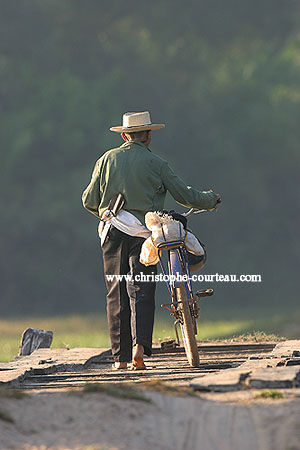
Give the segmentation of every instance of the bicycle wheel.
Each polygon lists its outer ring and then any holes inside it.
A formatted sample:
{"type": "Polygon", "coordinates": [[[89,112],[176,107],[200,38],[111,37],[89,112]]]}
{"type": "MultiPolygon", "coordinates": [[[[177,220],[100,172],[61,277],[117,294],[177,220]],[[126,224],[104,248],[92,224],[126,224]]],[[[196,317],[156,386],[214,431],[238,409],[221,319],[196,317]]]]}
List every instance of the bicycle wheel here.
{"type": "Polygon", "coordinates": [[[192,367],[199,367],[200,363],[199,356],[195,334],[195,325],[194,323],[195,319],[191,315],[190,307],[187,301],[187,295],[185,286],[184,284],[177,288],[176,287],[177,300],[184,303],[179,303],[180,308],[182,312],[183,320],[183,325],[181,325],[181,328],[184,346],[189,363],[192,367]]]}

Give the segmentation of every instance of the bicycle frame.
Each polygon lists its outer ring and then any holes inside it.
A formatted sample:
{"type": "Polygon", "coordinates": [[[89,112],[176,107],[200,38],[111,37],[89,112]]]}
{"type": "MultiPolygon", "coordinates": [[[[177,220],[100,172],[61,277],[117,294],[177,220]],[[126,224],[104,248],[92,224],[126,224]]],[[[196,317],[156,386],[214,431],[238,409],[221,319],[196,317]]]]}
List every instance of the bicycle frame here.
{"type": "MultiPolygon", "coordinates": [[[[195,299],[192,290],[192,285],[190,277],[190,271],[184,243],[180,241],[159,245],[159,259],[161,268],[164,275],[169,275],[169,280],[166,282],[172,299],[171,303],[160,305],[169,311],[175,317],[174,328],[175,326],[176,341],[177,339],[176,345],[180,345],[177,327],[178,324],[184,325],[183,324],[182,312],[178,305],[183,301],[178,301],[177,297],[176,290],[183,283],[185,287],[187,295],[187,299],[186,301],[189,305],[191,314],[195,321],[199,316],[199,311],[198,304],[199,298],[195,299]],[[168,252],[168,274],[167,274],[162,261],[161,253],[162,249],[168,252]]],[[[195,334],[197,334],[196,321],[194,323],[195,334]]]]}
{"type": "MultiPolygon", "coordinates": [[[[196,337],[197,331],[196,320],[199,316],[198,302],[200,298],[213,295],[213,289],[200,289],[193,295],[187,252],[184,241],[174,241],[159,245],[159,261],[164,275],[167,275],[162,259],[162,250],[167,251],[168,257],[168,279],[166,280],[169,291],[171,295],[171,303],[160,305],[166,309],[174,316],[175,320],[174,324],[176,337],[176,342],[170,341],[166,343],[169,349],[175,346],[180,346],[180,342],[176,325],[180,324],[184,347],[189,363],[193,367],[199,367],[200,363],[196,337]]],[[[193,208],[182,214],[185,217],[207,211],[205,210],[196,210],[193,208]]]]}

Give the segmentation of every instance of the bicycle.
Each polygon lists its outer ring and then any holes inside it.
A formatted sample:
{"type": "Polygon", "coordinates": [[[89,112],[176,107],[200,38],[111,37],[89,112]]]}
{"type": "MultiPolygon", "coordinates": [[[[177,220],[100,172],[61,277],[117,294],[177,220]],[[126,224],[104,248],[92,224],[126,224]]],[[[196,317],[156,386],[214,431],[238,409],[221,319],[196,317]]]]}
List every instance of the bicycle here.
{"type": "MultiPolygon", "coordinates": [[[[200,289],[193,295],[187,252],[184,241],[174,241],[158,245],[159,253],[159,260],[164,276],[169,275],[167,283],[168,288],[171,295],[171,303],[163,304],[160,306],[170,311],[175,318],[174,324],[176,339],[175,346],[180,346],[180,342],[177,327],[180,324],[184,347],[189,363],[193,367],[199,367],[200,363],[196,338],[197,332],[197,327],[196,320],[200,317],[198,303],[201,297],[210,296],[214,293],[213,289],[200,289]],[[167,251],[168,257],[168,274],[165,271],[162,259],[162,250],[167,251]]],[[[193,208],[180,215],[186,217],[208,211],[206,210],[197,210],[193,208]]]]}

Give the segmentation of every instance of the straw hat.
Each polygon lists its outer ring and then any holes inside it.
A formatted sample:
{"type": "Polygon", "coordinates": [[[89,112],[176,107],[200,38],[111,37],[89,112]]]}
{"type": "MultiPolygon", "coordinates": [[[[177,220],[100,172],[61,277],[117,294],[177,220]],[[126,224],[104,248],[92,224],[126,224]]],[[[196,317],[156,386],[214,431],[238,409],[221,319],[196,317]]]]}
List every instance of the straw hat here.
{"type": "Polygon", "coordinates": [[[163,124],[152,124],[149,111],[142,112],[128,112],[123,115],[123,125],[119,126],[111,127],[110,130],[114,132],[120,133],[127,132],[134,132],[152,130],[156,130],[164,128],[166,126],[163,124]]]}

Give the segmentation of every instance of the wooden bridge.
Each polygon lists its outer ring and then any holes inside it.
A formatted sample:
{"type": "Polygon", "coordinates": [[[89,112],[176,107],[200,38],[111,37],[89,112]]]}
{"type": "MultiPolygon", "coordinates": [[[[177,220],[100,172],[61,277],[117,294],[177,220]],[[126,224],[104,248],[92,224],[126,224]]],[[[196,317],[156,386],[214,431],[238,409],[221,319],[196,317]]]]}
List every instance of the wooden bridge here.
{"type": "Polygon", "coordinates": [[[99,383],[142,382],[156,379],[177,385],[190,386],[195,389],[212,390],[231,390],[249,387],[298,387],[300,380],[300,341],[286,341],[279,343],[272,342],[258,343],[224,343],[220,342],[212,343],[203,343],[198,346],[200,357],[200,368],[193,368],[189,366],[183,348],[168,349],[154,348],[153,355],[145,360],[147,367],[146,371],[118,370],[113,370],[111,366],[113,362],[111,351],[106,349],[85,348],[65,349],[38,349],[28,356],[17,357],[13,362],[0,364],[0,384],[10,387],[31,390],[44,390],[72,388],[80,388],[89,383],[99,383]]]}

